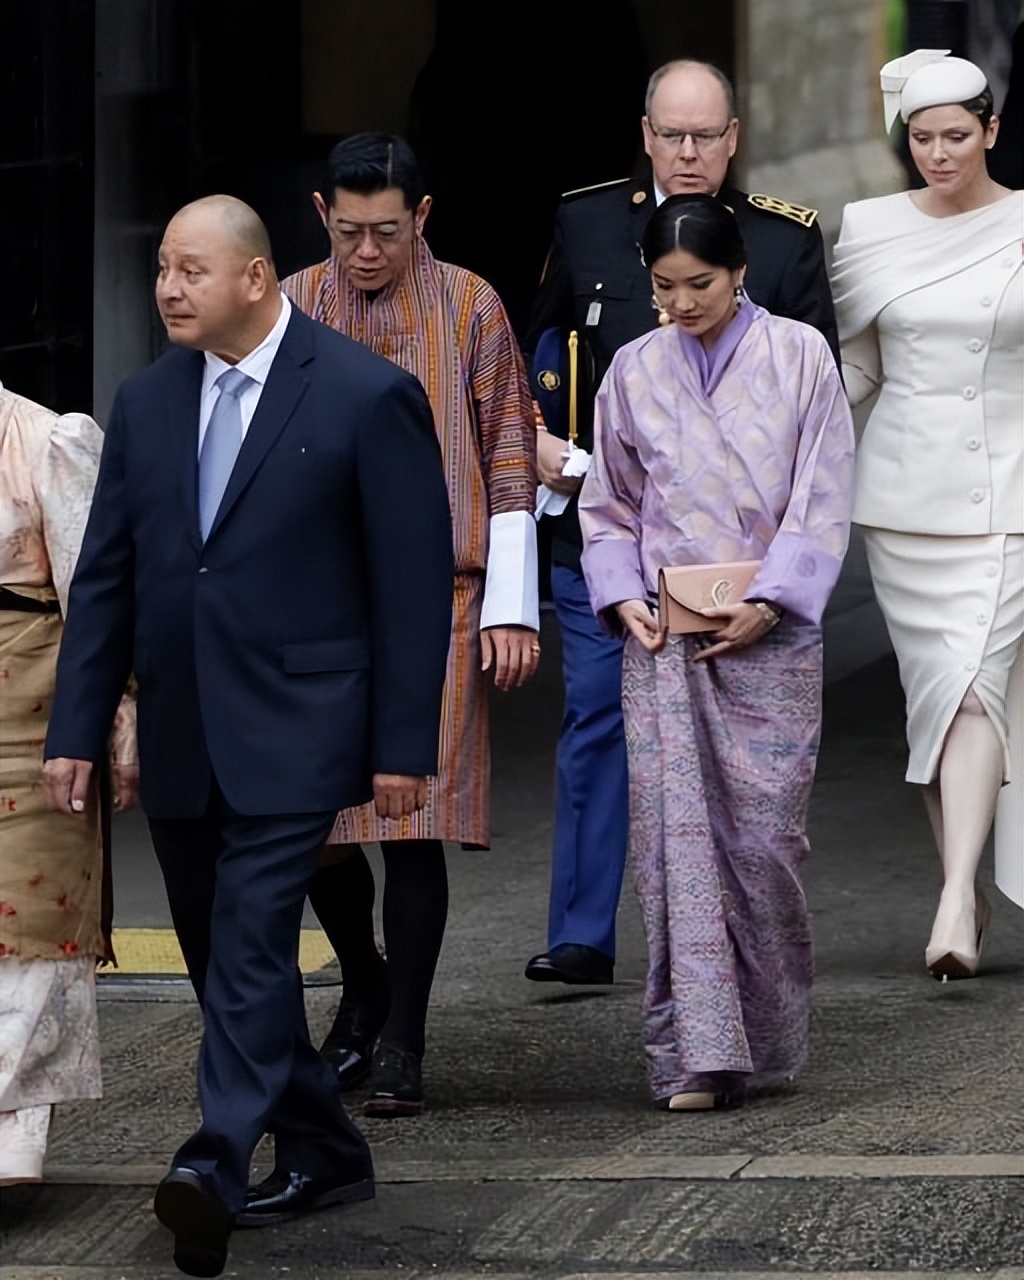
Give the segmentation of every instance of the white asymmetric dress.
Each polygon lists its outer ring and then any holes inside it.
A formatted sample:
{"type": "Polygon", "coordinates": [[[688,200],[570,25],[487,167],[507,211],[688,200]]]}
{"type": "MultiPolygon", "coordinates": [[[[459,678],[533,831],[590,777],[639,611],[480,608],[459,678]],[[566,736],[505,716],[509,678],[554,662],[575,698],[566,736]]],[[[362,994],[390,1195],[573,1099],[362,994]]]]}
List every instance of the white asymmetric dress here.
{"type": "Polygon", "coordinates": [[[947,731],[966,691],[975,690],[1004,746],[1004,789],[997,829],[997,884],[1021,902],[1022,832],[1012,813],[1024,783],[1020,753],[1021,696],[1009,697],[1011,673],[1020,663],[1024,610],[1024,307],[1021,244],[1024,198],[1019,191],[985,208],[938,220],[919,211],[907,192],[848,206],[836,250],[833,282],[847,388],[854,404],[881,389],[858,452],[854,520],[863,525],[874,586],[897,655],[908,705],[909,781],[923,784],[934,780],[947,731]]]}

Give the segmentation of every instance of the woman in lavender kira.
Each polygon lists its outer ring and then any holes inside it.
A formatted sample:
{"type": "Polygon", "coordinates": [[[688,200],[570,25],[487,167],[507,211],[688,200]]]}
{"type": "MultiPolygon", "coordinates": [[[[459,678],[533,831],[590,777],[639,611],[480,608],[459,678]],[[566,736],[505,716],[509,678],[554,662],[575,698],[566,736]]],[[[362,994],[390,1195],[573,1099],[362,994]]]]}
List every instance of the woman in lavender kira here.
{"type": "Polygon", "coordinates": [[[799,868],[809,849],[804,825],[820,735],[822,668],[820,619],[846,551],[850,517],[854,437],[846,395],[825,339],[808,325],[771,315],[748,299],[742,289],[746,258],[737,223],[725,205],[703,194],[667,198],[649,222],[642,248],[664,324],[618,351],[597,397],[594,459],[580,499],[585,574],[593,608],[608,630],[625,634],[623,697],[630,776],[630,846],[649,950],[643,1037],[655,1104],[673,1111],[702,1110],[793,1078],[806,1060],[812,968],[811,933],[799,868]],[[763,561],[743,600],[704,612],[719,625],[713,632],[667,637],[654,609],[659,567],[763,561]]]}

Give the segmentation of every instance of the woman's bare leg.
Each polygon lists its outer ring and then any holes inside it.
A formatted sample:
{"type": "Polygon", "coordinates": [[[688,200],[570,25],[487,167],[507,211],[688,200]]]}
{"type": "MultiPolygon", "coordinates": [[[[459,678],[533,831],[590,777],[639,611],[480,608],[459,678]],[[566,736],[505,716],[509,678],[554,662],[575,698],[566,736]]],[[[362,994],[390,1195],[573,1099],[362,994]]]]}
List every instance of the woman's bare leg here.
{"type": "Polygon", "coordinates": [[[943,851],[944,839],[942,813],[942,799],[939,781],[936,779],[924,787],[922,792],[926,810],[940,860],[943,858],[943,851]]]}
{"type": "Polygon", "coordinates": [[[998,734],[976,693],[969,689],[949,729],[940,764],[938,793],[942,812],[934,816],[934,791],[926,794],[926,804],[940,848],[945,883],[926,955],[931,960],[948,951],[967,958],[976,958],[975,880],[982,851],[993,822],[996,802],[1003,779],[1003,749],[998,734]]]}

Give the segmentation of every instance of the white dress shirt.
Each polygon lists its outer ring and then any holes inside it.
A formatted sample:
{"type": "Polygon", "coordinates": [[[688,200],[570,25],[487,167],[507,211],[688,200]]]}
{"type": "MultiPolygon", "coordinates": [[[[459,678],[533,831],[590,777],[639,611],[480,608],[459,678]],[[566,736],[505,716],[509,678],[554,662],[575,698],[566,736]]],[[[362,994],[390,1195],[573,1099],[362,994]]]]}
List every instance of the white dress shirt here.
{"type": "Polygon", "coordinates": [[[220,389],[215,384],[218,377],[230,368],[236,368],[252,380],[239,397],[243,441],[254,415],[272,364],[277,354],[291,315],[291,304],[285,295],[281,293],[281,313],[265,339],[233,367],[210,351],[204,352],[205,360],[200,406],[198,449],[200,453],[213,408],[220,394],[220,389]]]}

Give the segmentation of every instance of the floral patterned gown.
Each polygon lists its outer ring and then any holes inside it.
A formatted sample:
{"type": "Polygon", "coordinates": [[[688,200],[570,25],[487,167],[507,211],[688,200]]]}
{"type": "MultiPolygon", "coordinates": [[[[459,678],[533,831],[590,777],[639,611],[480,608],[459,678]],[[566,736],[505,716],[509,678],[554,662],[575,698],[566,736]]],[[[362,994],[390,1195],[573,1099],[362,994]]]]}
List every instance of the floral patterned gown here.
{"type": "MultiPolygon", "coordinates": [[[[93,419],[81,414],[58,415],[0,386],[0,582],[6,593],[0,620],[0,837],[4,853],[0,866],[0,1182],[39,1177],[51,1103],[101,1095],[94,976],[100,924],[101,852],[95,803],[80,822],[47,810],[43,801],[41,768],[63,612],[38,612],[13,606],[8,591],[36,605],[58,602],[63,611],[87,518],[103,439],[93,419]]],[[[121,760],[127,764],[134,738],[128,716],[121,715],[116,735],[121,760]]]]}

